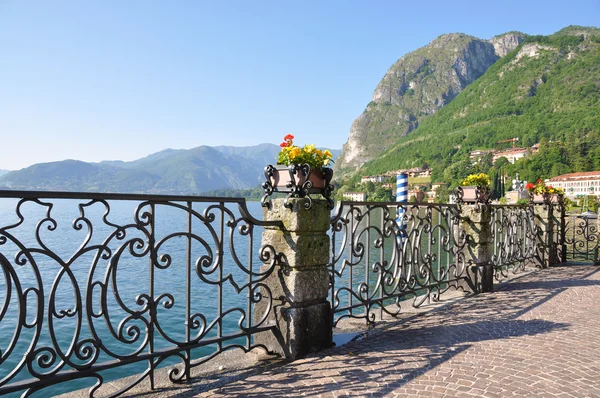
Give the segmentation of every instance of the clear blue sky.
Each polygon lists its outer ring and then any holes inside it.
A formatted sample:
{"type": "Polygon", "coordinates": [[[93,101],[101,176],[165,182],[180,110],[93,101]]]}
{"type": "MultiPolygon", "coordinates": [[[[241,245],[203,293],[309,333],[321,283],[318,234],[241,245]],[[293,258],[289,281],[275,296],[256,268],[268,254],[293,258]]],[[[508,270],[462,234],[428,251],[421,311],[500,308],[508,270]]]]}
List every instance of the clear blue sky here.
{"type": "Polygon", "coordinates": [[[485,39],[515,29],[531,34],[550,34],[570,24],[600,26],[600,0],[580,1],[418,1],[257,1],[54,1],[0,0],[0,169],[18,169],[35,163],[67,159],[98,161],[106,159],[132,160],[166,148],[190,148],[201,145],[251,145],[264,142],[278,143],[286,133],[295,134],[299,144],[311,143],[330,148],[340,148],[348,137],[350,124],[362,112],[384,72],[402,55],[424,45],[443,33],[462,32],[485,39]]]}

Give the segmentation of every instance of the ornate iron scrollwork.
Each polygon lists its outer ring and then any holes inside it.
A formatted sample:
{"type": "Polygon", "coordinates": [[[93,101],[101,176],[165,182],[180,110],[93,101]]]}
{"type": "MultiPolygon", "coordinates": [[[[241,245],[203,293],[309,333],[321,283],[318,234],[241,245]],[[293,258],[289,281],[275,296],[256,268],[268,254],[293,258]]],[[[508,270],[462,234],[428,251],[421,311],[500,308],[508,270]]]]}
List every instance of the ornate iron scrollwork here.
{"type": "Polygon", "coordinates": [[[360,203],[342,202],[331,222],[331,241],[330,286],[332,311],[335,324],[345,317],[365,319],[367,323],[372,323],[385,314],[397,317],[403,305],[419,306],[427,302],[439,300],[441,294],[450,289],[463,289],[463,282],[467,277],[467,265],[463,251],[468,237],[459,226],[459,213],[456,205],[409,205],[392,202],[360,203]],[[398,208],[402,208],[402,219],[397,223],[398,208]]]}
{"type": "Polygon", "coordinates": [[[107,370],[119,367],[139,373],[111,397],[123,393],[144,380],[149,380],[152,387],[156,369],[170,362],[168,372],[170,381],[181,382],[190,377],[190,369],[208,361],[221,352],[234,348],[249,351],[258,347],[267,348],[252,341],[253,334],[274,329],[267,320],[273,308],[272,295],[265,281],[273,272],[280,258],[273,247],[256,240],[258,226],[281,227],[280,223],[260,221],[251,216],[243,199],[145,195],[1,191],[0,198],[9,198],[4,204],[15,201],[14,208],[0,220],[0,303],[0,324],[2,329],[0,395],[19,392],[25,397],[35,393],[45,396],[55,395],[54,386],[78,379],[98,380],[89,391],[90,396],[107,394],[102,390],[107,370]],[[203,347],[206,351],[199,356],[197,350],[203,347]]]}
{"type": "Polygon", "coordinates": [[[308,164],[293,164],[289,166],[277,166],[269,165],[264,168],[265,182],[261,185],[265,192],[261,200],[262,207],[269,207],[270,203],[270,198],[274,192],[287,194],[285,202],[285,207],[291,208],[292,204],[288,200],[292,198],[307,198],[306,208],[311,209],[313,200],[310,194],[320,194],[327,201],[329,209],[333,209],[334,203],[331,197],[334,188],[331,182],[333,175],[333,170],[329,168],[324,168],[321,170],[315,170],[308,164]],[[321,179],[323,182],[322,187],[316,187],[314,182],[315,178],[321,179]]]}
{"type": "Polygon", "coordinates": [[[536,260],[538,249],[538,232],[539,228],[536,225],[534,213],[527,206],[511,205],[498,206],[494,205],[491,208],[492,258],[492,262],[494,269],[494,275],[496,280],[508,277],[510,271],[514,274],[524,271],[526,265],[531,264],[538,265],[536,260]]]}

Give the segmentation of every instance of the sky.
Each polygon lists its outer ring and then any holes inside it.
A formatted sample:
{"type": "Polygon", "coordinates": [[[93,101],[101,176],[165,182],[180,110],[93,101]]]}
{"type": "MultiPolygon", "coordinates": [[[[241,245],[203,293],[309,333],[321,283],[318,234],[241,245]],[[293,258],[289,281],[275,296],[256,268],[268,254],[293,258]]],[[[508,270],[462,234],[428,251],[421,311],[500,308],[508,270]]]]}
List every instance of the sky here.
{"type": "Polygon", "coordinates": [[[313,143],[320,147],[340,149],[347,140],[352,122],[365,109],[374,89],[389,67],[404,54],[423,46],[444,33],[463,32],[483,39],[515,29],[530,34],[550,34],[568,25],[600,26],[600,0],[572,1],[431,1],[424,2],[363,0],[195,1],[114,0],[94,1],[0,0],[0,169],[17,170],[35,163],[72,159],[95,162],[103,160],[133,160],[167,148],[184,149],[205,145],[249,146],[265,142],[278,144],[287,133],[295,134],[297,144],[313,143]]]}

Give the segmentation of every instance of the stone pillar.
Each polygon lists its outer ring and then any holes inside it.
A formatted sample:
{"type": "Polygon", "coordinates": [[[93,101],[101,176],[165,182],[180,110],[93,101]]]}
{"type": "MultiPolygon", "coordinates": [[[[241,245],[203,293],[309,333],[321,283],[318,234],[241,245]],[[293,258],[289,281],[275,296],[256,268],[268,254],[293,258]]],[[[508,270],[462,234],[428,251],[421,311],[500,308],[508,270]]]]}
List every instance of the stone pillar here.
{"type": "Polygon", "coordinates": [[[533,205],[533,209],[535,217],[536,226],[538,227],[538,256],[541,266],[545,268],[557,263],[555,245],[554,247],[553,237],[554,227],[552,211],[553,211],[553,206],[549,204],[538,205],[533,205]]]}
{"type": "Polygon", "coordinates": [[[467,276],[471,279],[463,284],[464,289],[475,290],[475,292],[493,292],[494,269],[491,260],[492,250],[491,213],[491,209],[489,205],[479,204],[462,204],[459,209],[460,215],[459,229],[465,232],[468,236],[468,242],[461,251],[467,266],[467,276]]]}
{"type": "MultiPolygon", "coordinates": [[[[273,308],[270,313],[267,322],[276,326],[275,332],[264,332],[255,336],[255,343],[262,344],[292,360],[332,346],[332,324],[331,307],[328,301],[329,275],[327,267],[329,256],[330,239],[327,234],[330,224],[330,212],[326,200],[313,200],[312,209],[305,209],[308,199],[289,199],[292,208],[284,208],[284,199],[273,199],[270,208],[265,208],[264,216],[266,221],[281,220],[285,228],[267,227],[262,238],[262,245],[271,245],[280,256],[280,264],[265,281],[271,292],[271,297],[266,297],[258,303],[255,309],[255,318],[261,317],[265,310],[265,306],[272,299],[273,308]]],[[[264,288],[262,294],[269,294],[264,288]]]]}

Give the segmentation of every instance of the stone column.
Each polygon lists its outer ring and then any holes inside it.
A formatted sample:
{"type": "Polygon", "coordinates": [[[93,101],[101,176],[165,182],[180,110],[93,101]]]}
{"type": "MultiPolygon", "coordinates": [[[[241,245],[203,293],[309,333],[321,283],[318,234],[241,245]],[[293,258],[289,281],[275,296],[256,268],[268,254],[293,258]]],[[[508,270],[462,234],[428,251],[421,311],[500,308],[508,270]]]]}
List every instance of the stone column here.
{"type": "Polygon", "coordinates": [[[491,260],[492,250],[491,213],[491,209],[489,205],[479,204],[462,204],[459,209],[460,215],[460,222],[459,229],[465,232],[468,236],[468,241],[461,252],[467,265],[467,275],[470,280],[464,283],[463,287],[468,290],[473,290],[474,287],[475,292],[493,292],[493,284],[494,272],[491,260]]]}
{"type": "MultiPolygon", "coordinates": [[[[255,343],[262,344],[292,360],[332,346],[332,325],[331,306],[327,300],[329,283],[328,265],[330,241],[327,232],[329,228],[330,211],[325,200],[313,200],[312,209],[305,209],[306,199],[290,199],[291,208],[284,207],[284,199],[274,199],[264,213],[266,221],[280,220],[284,226],[283,230],[273,227],[266,228],[262,238],[262,245],[271,245],[280,256],[280,263],[265,282],[271,292],[271,297],[266,297],[257,304],[254,317],[261,316],[265,310],[264,306],[272,299],[273,308],[270,313],[267,322],[276,326],[275,332],[264,332],[255,336],[255,343]]],[[[263,288],[263,294],[268,294],[267,290],[263,288]]]]}
{"type": "Polygon", "coordinates": [[[538,255],[541,266],[545,268],[557,263],[556,254],[556,250],[554,250],[553,233],[554,231],[552,209],[553,211],[553,206],[549,204],[541,204],[539,205],[533,205],[533,209],[535,217],[536,226],[538,227],[538,255]]]}

